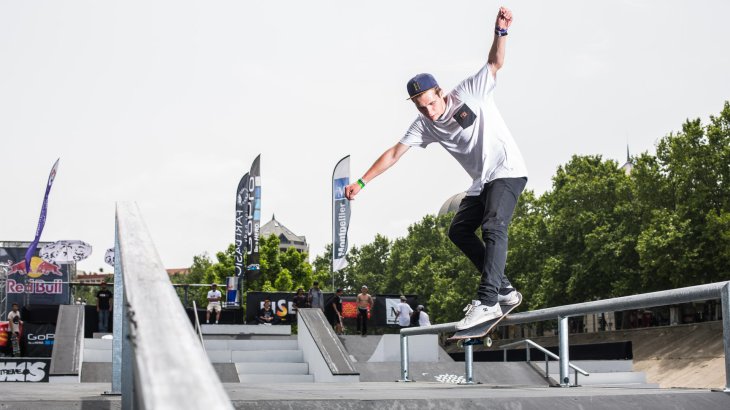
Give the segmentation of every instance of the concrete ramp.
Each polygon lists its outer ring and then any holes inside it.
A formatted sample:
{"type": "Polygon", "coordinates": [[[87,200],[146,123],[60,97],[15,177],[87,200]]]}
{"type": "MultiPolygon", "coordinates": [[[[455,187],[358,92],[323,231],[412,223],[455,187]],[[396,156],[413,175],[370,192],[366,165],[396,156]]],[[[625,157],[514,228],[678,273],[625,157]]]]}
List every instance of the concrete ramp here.
{"type": "Polygon", "coordinates": [[[299,309],[298,314],[299,325],[298,330],[298,344],[304,355],[304,360],[309,364],[309,372],[313,375],[316,382],[356,382],[360,380],[357,370],[353,367],[353,362],[339,339],[327,321],[321,309],[299,309]]]}
{"type": "Polygon", "coordinates": [[[83,305],[61,305],[59,310],[55,334],[50,371],[49,375],[51,382],[80,382],[79,378],[81,365],[81,353],[83,348],[84,324],[84,314],[83,305]]]}

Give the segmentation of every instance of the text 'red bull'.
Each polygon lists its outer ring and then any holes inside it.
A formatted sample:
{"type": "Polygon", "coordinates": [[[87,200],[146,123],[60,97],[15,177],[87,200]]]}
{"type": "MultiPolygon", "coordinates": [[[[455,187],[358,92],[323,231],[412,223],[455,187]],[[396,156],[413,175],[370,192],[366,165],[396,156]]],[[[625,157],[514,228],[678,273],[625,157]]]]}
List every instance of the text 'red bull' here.
{"type": "Polygon", "coordinates": [[[15,293],[51,294],[63,294],[63,281],[59,279],[56,279],[52,281],[37,280],[31,279],[26,284],[18,282],[13,279],[8,279],[6,287],[8,294],[15,293]]]}

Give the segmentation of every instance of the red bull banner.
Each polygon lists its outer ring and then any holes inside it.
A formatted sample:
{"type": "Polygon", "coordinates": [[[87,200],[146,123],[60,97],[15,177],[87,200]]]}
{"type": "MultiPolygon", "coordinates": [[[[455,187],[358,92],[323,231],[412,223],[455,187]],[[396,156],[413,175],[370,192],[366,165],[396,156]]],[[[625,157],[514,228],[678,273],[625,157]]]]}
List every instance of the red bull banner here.
{"type": "Polygon", "coordinates": [[[7,307],[16,302],[21,306],[37,304],[56,305],[69,303],[70,298],[69,281],[71,264],[58,265],[44,260],[37,256],[31,256],[30,263],[26,263],[25,257],[29,243],[16,242],[11,245],[0,241],[0,261],[9,265],[6,284],[7,300],[7,307]]]}
{"type": "Polygon", "coordinates": [[[31,262],[31,257],[36,254],[36,250],[46,221],[48,197],[53,183],[56,176],[60,159],[58,159],[54,164],[50,172],[46,187],[36,232],[33,242],[29,245],[24,256],[25,266],[26,272],[29,272],[29,266],[31,262]]]}

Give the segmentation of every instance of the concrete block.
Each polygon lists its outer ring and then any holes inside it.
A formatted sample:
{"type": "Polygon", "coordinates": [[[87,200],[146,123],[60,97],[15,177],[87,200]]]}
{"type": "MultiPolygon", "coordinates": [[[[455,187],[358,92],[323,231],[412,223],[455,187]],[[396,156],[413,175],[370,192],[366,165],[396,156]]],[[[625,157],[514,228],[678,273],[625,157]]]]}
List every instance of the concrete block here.
{"type": "Polygon", "coordinates": [[[263,350],[259,351],[234,351],[231,353],[233,362],[239,363],[244,362],[268,362],[272,363],[281,362],[303,362],[303,352],[300,350],[263,350]]]}
{"type": "Polygon", "coordinates": [[[239,375],[246,374],[278,374],[282,375],[291,374],[299,374],[303,375],[308,374],[309,368],[307,363],[284,363],[286,362],[278,363],[261,363],[250,362],[246,363],[235,363],[239,375]]]}
{"type": "Polygon", "coordinates": [[[239,375],[240,382],[244,384],[269,384],[292,383],[314,383],[314,375],[290,375],[268,374],[245,374],[243,375],[239,375]]]}

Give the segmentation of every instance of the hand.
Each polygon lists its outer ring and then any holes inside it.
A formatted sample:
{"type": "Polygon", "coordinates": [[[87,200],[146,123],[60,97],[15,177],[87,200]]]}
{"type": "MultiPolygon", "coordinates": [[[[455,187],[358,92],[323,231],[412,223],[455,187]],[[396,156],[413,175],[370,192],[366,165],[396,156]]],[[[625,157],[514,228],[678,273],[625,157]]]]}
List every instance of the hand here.
{"type": "Polygon", "coordinates": [[[495,23],[495,27],[499,29],[508,29],[512,23],[513,18],[511,10],[505,7],[500,7],[495,23]]]}
{"type": "Polygon", "coordinates": [[[345,197],[349,200],[354,200],[354,197],[358,194],[361,189],[360,185],[356,182],[345,187],[345,197]]]}

